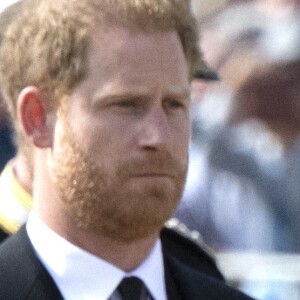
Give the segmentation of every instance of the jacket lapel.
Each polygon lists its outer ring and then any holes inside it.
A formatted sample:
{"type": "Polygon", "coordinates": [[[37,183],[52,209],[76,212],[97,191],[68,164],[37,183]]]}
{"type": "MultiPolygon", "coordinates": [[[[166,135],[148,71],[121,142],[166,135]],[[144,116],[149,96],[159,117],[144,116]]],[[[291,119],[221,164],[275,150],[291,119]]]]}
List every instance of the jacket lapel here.
{"type": "Polygon", "coordinates": [[[186,265],[181,262],[170,253],[168,251],[164,251],[164,259],[166,274],[167,294],[169,300],[177,299],[186,300],[250,300],[251,298],[237,291],[230,288],[220,281],[186,265]]]}
{"type": "MultiPolygon", "coordinates": [[[[1,245],[0,256],[0,264],[1,272],[3,271],[5,275],[4,288],[0,290],[0,299],[17,299],[40,300],[40,299],[47,300],[61,300],[63,299],[54,282],[37,257],[31,244],[24,225],[19,232],[9,238],[1,245]]],[[[1,285],[3,280],[0,277],[1,285]]]]}

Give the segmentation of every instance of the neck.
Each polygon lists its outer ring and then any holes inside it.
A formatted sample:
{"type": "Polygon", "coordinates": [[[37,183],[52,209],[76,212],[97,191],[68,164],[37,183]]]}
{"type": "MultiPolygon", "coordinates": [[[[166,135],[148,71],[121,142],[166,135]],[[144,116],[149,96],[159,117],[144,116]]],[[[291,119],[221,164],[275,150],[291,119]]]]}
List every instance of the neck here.
{"type": "Polygon", "coordinates": [[[41,210],[41,206],[40,209],[39,214],[45,224],[48,226],[58,234],[73,244],[110,263],[126,272],[130,272],[139,266],[147,257],[154,245],[159,235],[159,232],[138,240],[133,241],[129,243],[85,230],[76,226],[66,218],[66,215],[62,215],[61,210],[53,212],[49,211],[49,207],[45,210],[41,210]],[[52,218],[54,214],[55,218],[52,218]]]}
{"type": "Polygon", "coordinates": [[[16,157],[13,160],[13,171],[15,176],[17,180],[26,191],[30,193],[32,192],[32,178],[30,170],[30,168],[26,159],[23,154],[18,153],[16,157]]]}
{"type": "Polygon", "coordinates": [[[60,234],[69,241],[74,244],[100,258],[112,264],[126,272],[130,272],[139,266],[147,257],[154,245],[158,237],[158,234],[154,234],[150,236],[128,243],[105,236],[77,229],[75,234],[74,229],[62,231],[60,227],[60,234]]]}

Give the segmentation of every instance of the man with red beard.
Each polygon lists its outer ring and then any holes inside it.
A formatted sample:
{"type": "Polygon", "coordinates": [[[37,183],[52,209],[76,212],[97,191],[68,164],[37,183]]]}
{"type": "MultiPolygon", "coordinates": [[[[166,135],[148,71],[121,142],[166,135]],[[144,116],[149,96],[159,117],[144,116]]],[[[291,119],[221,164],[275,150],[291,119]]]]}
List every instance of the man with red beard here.
{"type": "Polygon", "coordinates": [[[0,299],[158,299],[249,299],[248,297],[207,276],[176,258],[161,242],[160,234],[166,220],[171,217],[178,203],[184,184],[188,159],[188,146],[190,134],[189,103],[189,91],[190,79],[199,58],[193,19],[190,14],[188,1],[135,0],[62,0],[58,1],[38,0],[24,0],[22,11],[13,24],[7,29],[0,52],[0,83],[14,121],[20,147],[32,150],[24,152],[33,157],[33,210],[25,227],[15,235],[7,239],[0,247],[0,299]]]}

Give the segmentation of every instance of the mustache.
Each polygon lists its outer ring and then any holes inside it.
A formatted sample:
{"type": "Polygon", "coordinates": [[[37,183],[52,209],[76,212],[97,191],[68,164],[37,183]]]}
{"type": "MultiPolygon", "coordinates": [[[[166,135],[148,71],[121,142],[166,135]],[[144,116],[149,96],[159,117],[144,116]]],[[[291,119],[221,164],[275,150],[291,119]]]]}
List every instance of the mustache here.
{"type": "Polygon", "coordinates": [[[187,163],[183,165],[178,162],[172,155],[166,152],[164,152],[157,154],[152,154],[141,157],[136,158],[123,162],[120,167],[120,173],[126,175],[133,175],[140,172],[160,174],[165,174],[171,176],[177,177],[178,175],[185,174],[187,167],[187,163]]]}

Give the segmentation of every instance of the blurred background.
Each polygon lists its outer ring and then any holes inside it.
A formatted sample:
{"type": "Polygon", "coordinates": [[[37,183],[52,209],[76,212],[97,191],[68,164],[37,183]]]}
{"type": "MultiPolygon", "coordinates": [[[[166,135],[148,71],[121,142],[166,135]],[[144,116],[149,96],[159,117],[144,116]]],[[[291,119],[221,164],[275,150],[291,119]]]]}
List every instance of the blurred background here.
{"type": "MultiPolygon", "coordinates": [[[[0,92],[0,173],[2,172],[1,171],[4,167],[7,161],[12,158],[15,154],[15,147],[13,141],[12,133],[12,129],[6,107],[2,98],[1,91],[0,92]]],[[[18,0],[1,0],[0,3],[0,12],[1,12],[10,5],[16,2],[18,0]]]]}
{"type": "Polygon", "coordinates": [[[190,147],[190,161],[186,188],[180,205],[175,216],[192,230],[199,231],[204,241],[215,251],[218,264],[230,284],[242,290],[257,299],[269,300],[300,299],[300,243],[298,237],[300,230],[300,20],[300,1],[276,0],[242,1],[210,0],[195,0],[191,2],[200,28],[199,46],[210,69],[207,73],[199,70],[192,83],[192,108],[193,132],[190,147]]]}

